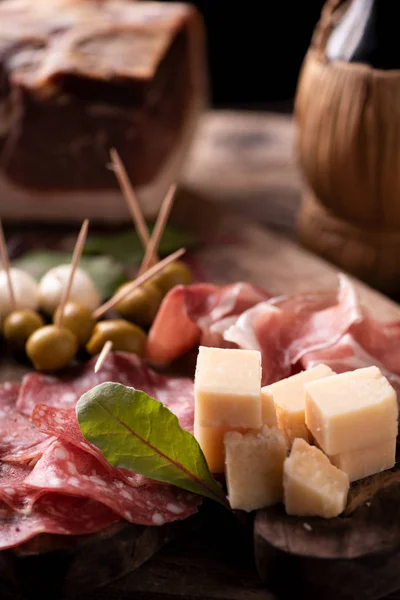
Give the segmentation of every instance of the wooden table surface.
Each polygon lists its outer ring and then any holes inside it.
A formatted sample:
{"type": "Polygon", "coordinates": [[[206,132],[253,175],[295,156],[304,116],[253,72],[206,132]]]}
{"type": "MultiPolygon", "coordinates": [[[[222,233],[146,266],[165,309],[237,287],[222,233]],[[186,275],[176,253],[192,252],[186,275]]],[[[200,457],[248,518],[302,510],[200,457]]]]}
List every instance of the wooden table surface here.
{"type": "Polygon", "coordinates": [[[291,237],[294,237],[294,224],[301,197],[302,179],[296,163],[295,140],[295,128],[292,117],[286,114],[259,112],[216,111],[206,114],[198,130],[198,136],[188,160],[182,181],[190,189],[223,206],[228,210],[241,213],[262,225],[291,237]]]}

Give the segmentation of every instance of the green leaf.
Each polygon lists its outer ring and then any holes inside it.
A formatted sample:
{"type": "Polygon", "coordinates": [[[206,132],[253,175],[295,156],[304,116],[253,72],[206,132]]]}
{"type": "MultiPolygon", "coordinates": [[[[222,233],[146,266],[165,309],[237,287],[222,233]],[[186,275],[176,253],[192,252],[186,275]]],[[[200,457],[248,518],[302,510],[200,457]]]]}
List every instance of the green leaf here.
{"type": "MultiPolygon", "coordinates": [[[[85,244],[83,252],[86,255],[105,254],[111,256],[123,264],[131,266],[140,263],[143,257],[143,248],[138,236],[135,231],[131,230],[130,231],[116,234],[98,235],[89,235],[85,244]]],[[[173,252],[181,247],[191,248],[198,244],[198,238],[193,234],[179,230],[168,224],[164,231],[163,236],[160,242],[159,251],[160,256],[165,256],[173,252]]],[[[152,230],[151,225],[148,229],[152,230]]]]}
{"type": "Polygon", "coordinates": [[[165,482],[217,501],[228,507],[226,497],[210,472],[206,460],[195,437],[180,427],[177,417],[164,405],[141,391],[116,383],[106,382],[95,387],[81,396],[76,408],[77,417],[82,433],[86,439],[101,449],[108,462],[115,467],[125,468],[154,480],[165,482]]]}
{"type": "MultiPolygon", "coordinates": [[[[109,256],[94,256],[92,257],[81,257],[80,263],[80,267],[86,271],[92,278],[98,290],[104,299],[111,297],[117,288],[127,280],[122,265],[109,256]]],[[[61,264],[66,264],[71,262],[72,254],[67,252],[41,251],[33,251],[26,254],[13,262],[13,266],[18,267],[25,270],[38,280],[50,269],[61,264]]]]}

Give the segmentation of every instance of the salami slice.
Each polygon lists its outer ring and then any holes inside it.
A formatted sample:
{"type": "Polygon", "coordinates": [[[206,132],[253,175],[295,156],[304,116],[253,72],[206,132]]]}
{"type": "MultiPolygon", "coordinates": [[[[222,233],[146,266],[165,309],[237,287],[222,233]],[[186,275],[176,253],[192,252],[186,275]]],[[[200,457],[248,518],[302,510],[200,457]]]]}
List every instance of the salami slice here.
{"type": "Polygon", "coordinates": [[[69,444],[64,443],[57,440],[49,447],[35,466],[24,482],[29,486],[70,495],[90,498],[104,504],[130,522],[145,525],[162,525],[168,522],[184,519],[196,512],[201,501],[199,497],[169,485],[160,483],[156,486],[149,487],[145,484],[139,487],[133,487],[122,480],[113,476],[100,462],[91,455],[69,444]]]}
{"type": "Polygon", "coordinates": [[[14,464],[0,463],[0,501],[6,503],[13,509],[18,512],[25,513],[29,511],[31,507],[42,494],[46,493],[44,490],[32,489],[26,486],[25,480],[31,472],[33,467],[26,464],[14,464]]]}
{"type": "Polygon", "coordinates": [[[45,405],[37,405],[32,414],[32,421],[40,430],[49,435],[53,436],[62,442],[72,445],[90,454],[94,457],[110,472],[132,486],[140,485],[145,481],[150,484],[150,480],[146,479],[141,475],[135,474],[130,471],[123,469],[116,469],[108,463],[100,449],[86,440],[82,434],[76,416],[75,409],[61,409],[45,405]]]}
{"type": "Polygon", "coordinates": [[[140,358],[132,354],[117,352],[110,354],[99,373],[94,373],[95,358],[89,361],[82,367],[69,371],[61,377],[50,376],[39,373],[31,373],[25,376],[22,384],[17,403],[17,408],[21,413],[30,416],[36,404],[44,404],[65,409],[74,408],[81,395],[95,386],[106,381],[112,381],[141,390],[168,406],[179,418],[182,426],[190,431],[193,427],[193,383],[190,379],[166,377],[148,368],[140,358]]]}
{"type": "Polygon", "coordinates": [[[93,533],[103,529],[119,520],[119,516],[103,504],[94,501],[90,499],[78,498],[50,493],[41,497],[34,505],[29,513],[22,515],[4,503],[0,503],[0,550],[15,547],[42,533],[69,535],[76,535],[93,533]]]}
{"type": "Polygon", "coordinates": [[[0,386],[0,459],[4,461],[17,462],[28,462],[42,454],[43,450],[49,444],[48,436],[39,431],[30,421],[27,417],[19,413],[16,409],[16,404],[20,388],[20,386],[12,383],[5,383],[0,386]]]}

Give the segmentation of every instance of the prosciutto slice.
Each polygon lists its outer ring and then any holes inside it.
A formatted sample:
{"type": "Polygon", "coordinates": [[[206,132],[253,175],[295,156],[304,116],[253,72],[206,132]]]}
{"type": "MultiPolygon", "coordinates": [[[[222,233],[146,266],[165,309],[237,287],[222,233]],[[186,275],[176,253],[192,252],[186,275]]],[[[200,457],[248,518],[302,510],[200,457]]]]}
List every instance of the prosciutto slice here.
{"type": "MultiPolygon", "coordinates": [[[[358,343],[352,334],[348,333],[341,338],[336,344],[327,348],[314,351],[306,354],[302,357],[301,362],[302,367],[306,369],[311,368],[321,363],[323,363],[332,368],[336,373],[340,373],[374,365],[378,367],[395,389],[400,397],[400,374],[390,371],[382,361],[370,354],[358,343]]],[[[397,370],[399,369],[399,365],[397,365],[397,370]]]]}
{"type": "Polygon", "coordinates": [[[338,342],[351,326],[361,320],[362,316],[354,290],[347,278],[341,277],[339,290],[336,297],[332,297],[332,293],[300,296],[296,298],[277,298],[259,304],[243,313],[223,334],[225,340],[243,348],[260,350],[262,355],[263,373],[263,385],[269,384],[290,375],[295,364],[299,362],[302,356],[308,352],[329,347],[338,342]]]}
{"type": "Polygon", "coordinates": [[[239,282],[231,285],[221,286],[201,283],[188,286],[177,286],[170,291],[164,299],[149,333],[146,351],[146,356],[149,361],[155,364],[166,364],[177,358],[199,343],[212,346],[217,346],[224,343],[218,331],[211,332],[212,325],[223,319],[239,315],[245,310],[271,297],[269,293],[247,283],[239,282]]]}
{"type": "Polygon", "coordinates": [[[246,284],[240,283],[220,287],[201,284],[174,288],[165,298],[158,315],[149,333],[147,355],[149,359],[159,363],[166,363],[174,360],[184,352],[199,343],[210,346],[256,349],[262,353],[263,375],[263,384],[272,383],[310,366],[324,362],[338,372],[375,364],[379,366],[395,387],[399,390],[400,364],[400,322],[381,323],[377,321],[360,306],[352,284],[345,275],[339,274],[338,289],[287,296],[275,296],[246,284]]]}

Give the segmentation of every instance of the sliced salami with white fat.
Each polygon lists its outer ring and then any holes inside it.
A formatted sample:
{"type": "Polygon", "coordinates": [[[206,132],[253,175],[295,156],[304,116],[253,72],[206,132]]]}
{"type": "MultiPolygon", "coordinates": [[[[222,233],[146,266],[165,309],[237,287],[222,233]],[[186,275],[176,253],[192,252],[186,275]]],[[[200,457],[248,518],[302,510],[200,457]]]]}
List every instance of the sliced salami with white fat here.
{"type": "Polygon", "coordinates": [[[19,384],[5,383],[0,386],[0,460],[12,462],[30,462],[31,460],[39,457],[48,445],[49,441],[48,436],[37,429],[26,416],[19,413],[16,408],[16,404],[20,388],[19,384]]]}
{"type": "Polygon", "coordinates": [[[118,521],[120,517],[103,504],[99,503],[87,498],[79,498],[57,494],[49,493],[40,498],[34,505],[31,511],[24,515],[12,509],[9,505],[0,502],[0,550],[15,547],[42,533],[69,535],[77,535],[95,533],[118,521]]]}
{"type": "Polygon", "coordinates": [[[193,399],[193,382],[187,378],[168,377],[157,373],[151,369],[137,356],[125,353],[116,352],[109,355],[101,370],[95,375],[94,370],[96,359],[90,360],[82,367],[70,371],[61,377],[50,376],[39,373],[30,373],[24,377],[17,403],[17,409],[29,417],[37,403],[65,409],[74,408],[81,395],[101,383],[108,381],[117,382],[143,391],[168,406],[180,419],[181,426],[188,430],[192,431],[194,410],[193,399]]]}
{"type": "Polygon", "coordinates": [[[132,486],[141,485],[145,480],[149,486],[152,482],[141,475],[133,473],[125,469],[117,469],[111,466],[106,460],[103,454],[99,448],[85,439],[80,429],[77,419],[75,409],[62,409],[38,404],[33,411],[31,419],[38,429],[51,436],[53,436],[62,442],[70,444],[95,457],[110,473],[119,478],[124,480],[132,486]]]}
{"type": "Polygon", "coordinates": [[[197,512],[201,499],[199,497],[169,485],[160,483],[156,486],[143,484],[139,487],[134,487],[112,474],[93,456],[72,445],[56,440],[46,451],[25,480],[25,484],[39,489],[88,498],[103,503],[128,521],[133,523],[146,525],[161,525],[168,522],[184,519],[197,512]]]}
{"type": "Polygon", "coordinates": [[[32,471],[33,465],[23,464],[18,463],[14,464],[0,463],[0,501],[4,502],[17,512],[25,513],[29,512],[32,506],[40,496],[47,492],[44,490],[30,488],[26,485],[25,480],[32,471]]]}

